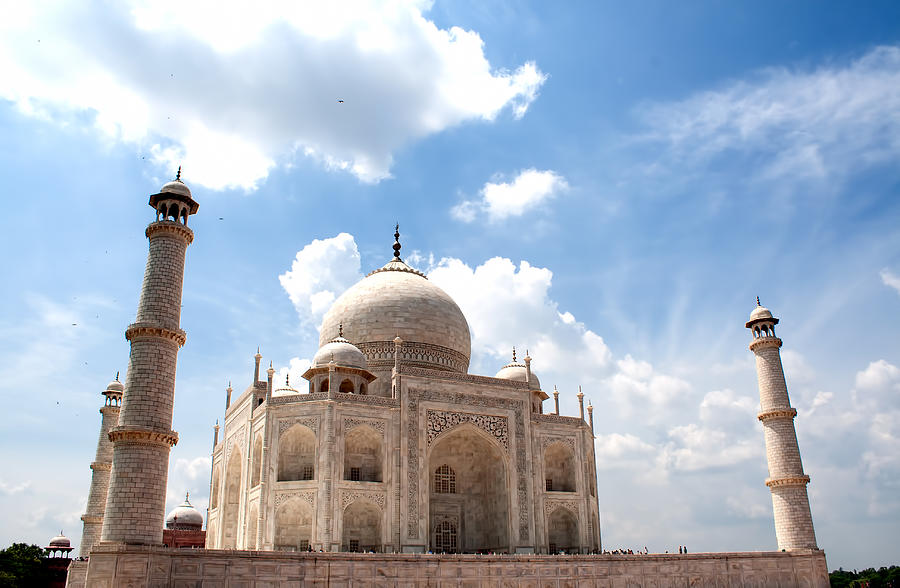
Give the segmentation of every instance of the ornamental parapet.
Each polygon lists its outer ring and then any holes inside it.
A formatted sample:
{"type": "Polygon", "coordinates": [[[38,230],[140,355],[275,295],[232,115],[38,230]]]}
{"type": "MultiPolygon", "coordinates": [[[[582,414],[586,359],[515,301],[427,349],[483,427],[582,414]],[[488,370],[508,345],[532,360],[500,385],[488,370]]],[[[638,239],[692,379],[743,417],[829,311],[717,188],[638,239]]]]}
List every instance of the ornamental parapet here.
{"type": "Polygon", "coordinates": [[[513,388],[525,390],[530,390],[529,383],[514,380],[510,380],[464,373],[442,371],[442,370],[414,367],[405,364],[401,364],[400,369],[400,375],[442,379],[452,381],[487,385],[508,388],[513,388]]]}
{"type": "Polygon", "coordinates": [[[95,470],[111,471],[112,463],[98,462],[93,462],[89,465],[91,469],[97,471],[95,470]]]}
{"type": "Polygon", "coordinates": [[[769,347],[780,348],[782,345],[782,340],[777,337],[762,337],[752,340],[749,346],[750,351],[754,351],[759,348],[765,348],[769,347]]]}
{"type": "Polygon", "coordinates": [[[170,430],[164,431],[126,426],[112,428],[108,434],[109,440],[113,442],[122,442],[136,444],[151,445],[169,447],[176,445],[178,441],[178,436],[177,432],[170,430]]]}
{"type": "Polygon", "coordinates": [[[174,342],[180,347],[184,345],[186,341],[186,332],[180,329],[173,330],[158,326],[145,323],[134,323],[129,325],[125,332],[125,338],[129,341],[139,337],[152,337],[165,339],[174,342]]]}
{"type": "Polygon", "coordinates": [[[765,483],[770,488],[797,486],[804,486],[810,482],[810,477],[806,474],[801,476],[797,476],[777,478],[768,478],[765,483]]]}
{"type": "Polygon", "coordinates": [[[793,419],[797,414],[797,409],[790,407],[786,408],[780,408],[763,411],[758,414],[758,420],[764,422],[768,420],[781,419],[793,419]]]}
{"type": "Polygon", "coordinates": [[[156,235],[164,234],[179,237],[188,244],[192,243],[194,236],[193,231],[183,224],[173,221],[167,220],[154,222],[150,224],[145,231],[145,235],[149,239],[156,235]]]}
{"type": "Polygon", "coordinates": [[[555,423],[562,424],[575,425],[577,426],[586,424],[584,420],[578,417],[573,417],[550,414],[532,414],[532,419],[538,422],[555,423]]]}

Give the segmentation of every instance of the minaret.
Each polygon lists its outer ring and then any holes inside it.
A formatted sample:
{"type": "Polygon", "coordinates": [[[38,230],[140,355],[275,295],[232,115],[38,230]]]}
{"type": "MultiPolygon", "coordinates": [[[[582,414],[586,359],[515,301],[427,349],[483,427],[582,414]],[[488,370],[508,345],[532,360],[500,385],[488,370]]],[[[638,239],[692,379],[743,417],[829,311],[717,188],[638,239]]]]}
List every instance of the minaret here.
{"type": "Polygon", "coordinates": [[[780,321],[766,308],[761,306],[757,297],[757,305],[745,326],[752,331],[752,340],[748,348],[755,354],[760,398],[760,412],[758,416],[764,427],[769,476],[765,483],[771,489],[778,549],[783,550],[817,548],[806,487],[811,478],[804,474],[793,420],[798,412],[790,404],[779,350],[783,343],[775,334],[775,326],[780,321]]]}
{"type": "Polygon", "coordinates": [[[164,524],[168,462],[171,447],[177,443],[178,435],[172,428],[177,351],[185,343],[186,335],[180,328],[180,317],[186,248],[193,241],[193,232],[187,227],[188,217],[199,209],[187,186],[180,181],[180,167],[176,179],[164,185],[159,193],[151,196],[148,203],[156,212],[156,221],[149,224],[145,232],[149,242],[149,252],[136,319],[124,332],[131,345],[124,398],[118,424],[108,435],[113,444],[113,465],[101,541],[131,544],[161,544],[164,524]]]}
{"type": "Polygon", "coordinates": [[[83,522],[83,531],[79,555],[86,558],[92,549],[100,540],[110,478],[110,474],[113,458],[113,447],[108,437],[108,433],[111,428],[117,426],[124,387],[117,372],[115,380],[109,383],[106,389],[102,393],[105,398],[104,404],[99,411],[102,416],[100,430],[94,462],[91,463],[92,477],[88,497],[86,512],[81,518],[83,522]]]}

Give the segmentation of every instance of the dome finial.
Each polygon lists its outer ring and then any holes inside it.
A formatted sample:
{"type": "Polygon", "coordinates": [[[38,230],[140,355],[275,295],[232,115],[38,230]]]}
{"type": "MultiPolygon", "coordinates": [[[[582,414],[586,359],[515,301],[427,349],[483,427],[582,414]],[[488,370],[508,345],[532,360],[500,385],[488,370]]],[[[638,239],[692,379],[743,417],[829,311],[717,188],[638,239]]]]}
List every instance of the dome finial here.
{"type": "Polygon", "coordinates": [[[342,338],[343,338],[343,327],[342,323],[339,323],[339,337],[342,338]]]}
{"type": "Polygon", "coordinates": [[[514,364],[517,361],[516,356],[516,351],[515,346],[513,346],[512,351],[512,360],[514,364]]]}
{"type": "Polygon", "coordinates": [[[289,373],[287,373],[286,376],[285,381],[286,387],[290,387],[289,378],[289,373]]]}
{"type": "Polygon", "coordinates": [[[394,236],[395,238],[395,243],[393,244],[394,258],[400,261],[400,254],[399,254],[401,247],[399,240],[400,233],[399,232],[399,223],[396,223],[394,236]]]}
{"type": "Polygon", "coordinates": [[[181,177],[180,179],[181,173],[181,169],[182,169],[181,165],[179,165],[176,176],[175,180],[177,181],[181,181],[181,177]]]}
{"type": "Polygon", "coordinates": [[[118,371],[117,371],[115,380],[118,381],[119,381],[119,376],[120,372],[118,371]]]}
{"type": "Polygon", "coordinates": [[[759,296],[756,297],[757,305],[760,306],[761,306],[760,300],[759,296]]]}
{"type": "Polygon", "coordinates": [[[190,491],[186,492],[185,502],[189,502],[189,492],[190,491]]]}

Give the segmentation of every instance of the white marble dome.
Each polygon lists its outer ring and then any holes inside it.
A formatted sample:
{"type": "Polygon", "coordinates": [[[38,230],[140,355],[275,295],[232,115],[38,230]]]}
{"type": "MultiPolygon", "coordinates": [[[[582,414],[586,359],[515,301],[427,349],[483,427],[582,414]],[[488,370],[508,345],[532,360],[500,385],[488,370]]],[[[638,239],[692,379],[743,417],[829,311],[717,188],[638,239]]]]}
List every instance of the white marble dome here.
{"type": "Polygon", "coordinates": [[[414,355],[418,366],[466,373],[471,351],[471,337],[467,322],[459,307],[447,293],[398,258],[394,258],[383,267],[374,271],[339,297],[325,315],[320,332],[320,346],[324,347],[328,342],[337,337],[343,323],[343,336],[365,353],[372,369],[379,369],[378,365],[373,366],[373,360],[386,361],[393,352],[393,339],[398,336],[403,339],[405,353],[414,355]]]}
{"type": "Polygon", "coordinates": [[[750,321],[754,321],[764,319],[770,319],[774,318],[771,312],[768,308],[759,305],[750,313],[750,321]]]}
{"type": "Polygon", "coordinates": [[[69,538],[63,535],[61,531],[59,535],[52,538],[49,543],[49,548],[66,549],[71,547],[71,543],[69,538]]]}
{"type": "Polygon", "coordinates": [[[172,529],[176,528],[183,529],[192,529],[201,530],[203,523],[203,515],[192,506],[186,496],[185,501],[167,514],[166,519],[166,528],[172,529]]]}
{"type": "Polygon", "coordinates": [[[333,339],[321,347],[314,356],[312,363],[312,367],[322,367],[326,366],[333,360],[337,366],[358,368],[363,369],[367,369],[367,363],[366,358],[362,351],[344,338],[340,336],[333,339]]]}
{"type": "MultiPolygon", "coordinates": [[[[527,370],[525,365],[516,363],[512,363],[503,367],[495,376],[495,378],[524,382],[526,381],[526,374],[527,370]]],[[[533,390],[540,390],[541,388],[540,382],[537,376],[532,371],[529,384],[529,388],[533,390]]]]}
{"type": "Polygon", "coordinates": [[[192,197],[191,192],[187,185],[183,183],[180,179],[177,179],[164,184],[160,190],[160,194],[171,193],[189,197],[192,197]]]}
{"type": "Polygon", "coordinates": [[[113,391],[121,393],[125,392],[124,391],[124,386],[119,380],[114,380],[109,383],[106,389],[109,391],[113,391]]]}

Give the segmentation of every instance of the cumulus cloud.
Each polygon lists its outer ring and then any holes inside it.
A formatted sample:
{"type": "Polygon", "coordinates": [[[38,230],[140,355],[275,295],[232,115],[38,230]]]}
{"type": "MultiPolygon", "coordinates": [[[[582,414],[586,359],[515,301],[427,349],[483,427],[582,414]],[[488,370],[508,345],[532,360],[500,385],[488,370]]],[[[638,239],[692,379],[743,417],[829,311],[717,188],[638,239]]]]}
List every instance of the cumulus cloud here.
{"type": "Polygon", "coordinates": [[[598,461],[598,465],[605,468],[639,458],[646,460],[647,456],[655,452],[654,446],[644,441],[637,436],[629,433],[624,434],[614,433],[606,435],[597,435],[595,442],[595,454],[598,461]]]}
{"type": "Polygon", "coordinates": [[[168,170],[183,162],[189,180],[216,189],[231,187],[254,189],[272,168],[300,156],[310,157],[331,169],[346,170],[367,183],[389,177],[393,153],[404,145],[469,120],[493,121],[505,108],[520,119],[535,99],[546,77],[534,62],[526,62],[511,70],[495,67],[486,59],[480,34],[457,27],[440,28],[424,15],[431,3],[419,0],[327,3],[274,1],[251,5],[239,2],[191,2],[134,0],[104,5],[57,2],[1,5],[0,16],[0,97],[15,103],[21,112],[68,125],[87,119],[106,137],[136,145],[168,170]]]}
{"type": "Polygon", "coordinates": [[[322,318],[337,297],[361,278],[360,265],[360,256],[354,237],[347,233],[341,233],[335,237],[313,240],[297,253],[290,269],[279,276],[280,283],[289,296],[303,324],[318,327],[322,318]]]}
{"type": "Polygon", "coordinates": [[[200,513],[205,513],[208,502],[211,468],[211,458],[207,456],[198,456],[193,458],[178,458],[171,464],[167,484],[167,491],[166,504],[167,512],[184,501],[186,493],[190,492],[190,502],[200,513]]]}
{"type": "Polygon", "coordinates": [[[884,284],[894,289],[900,294],[900,278],[887,269],[885,269],[880,272],[880,276],[884,284]]]}
{"type": "Polygon", "coordinates": [[[276,389],[287,382],[287,376],[289,376],[289,381],[291,386],[301,392],[306,391],[307,384],[301,375],[306,372],[311,365],[311,359],[295,357],[289,360],[288,365],[279,369],[274,376],[274,386],[276,389]]]}
{"type": "Polygon", "coordinates": [[[863,168],[898,161],[900,157],[900,120],[894,115],[900,108],[900,46],[878,47],[846,65],[828,65],[812,71],[772,68],[759,72],[747,80],[737,81],[718,89],[701,93],[675,103],[643,105],[637,113],[649,129],[642,138],[668,146],[667,155],[650,167],[649,171],[687,166],[704,167],[713,164],[720,156],[753,158],[753,178],[776,182],[816,181],[821,183],[839,181],[863,168]]]}
{"type": "Polygon", "coordinates": [[[451,210],[452,216],[464,222],[473,222],[480,213],[486,214],[491,223],[515,216],[520,216],[569,188],[567,181],[560,175],[551,170],[538,170],[531,168],[522,171],[511,181],[486,182],[480,192],[481,200],[464,200],[451,210]]]}
{"type": "MultiPolygon", "coordinates": [[[[534,367],[537,373],[552,374],[555,366],[578,366],[586,379],[597,378],[609,363],[611,354],[602,337],[577,321],[571,313],[562,312],[548,294],[553,280],[550,269],[534,267],[525,260],[517,265],[507,258],[495,257],[473,268],[458,259],[444,258],[428,274],[429,278],[448,293],[457,303],[468,320],[472,336],[473,355],[479,353],[489,358],[497,358],[496,367],[509,358],[512,346],[526,347],[534,358],[534,367]]],[[[545,379],[541,384],[547,389],[549,382],[545,379]]]]}
{"type": "Polygon", "coordinates": [[[0,479],[0,495],[8,496],[12,496],[23,492],[31,487],[31,481],[25,481],[18,484],[10,484],[0,479]]]}
{"type": "Polygon", "coordinates": [[[659,410],[670,405],[680,396],[689,390],[690,386],[685,380],[666,374],[657,373],[649,362],[635,359],[630,354],[616,362],[618,370],[604,383],[610,392],[612,399],[619,405],[623,415],[630,415],[638,412],[651,419],[659,415],[659,410]]]}
{"type": "Polygon", "coordinates": [[[733,466],[751,458],[764,458],[764,449],[759,439],[737,438],[730,432],[693,424],[675,426],[668,432],[669,440],[659,457],[659,465],[667,469],[691,472],[695,471],[733,466]]]}

